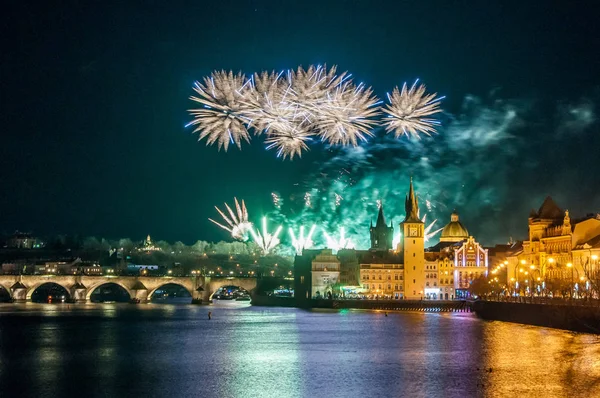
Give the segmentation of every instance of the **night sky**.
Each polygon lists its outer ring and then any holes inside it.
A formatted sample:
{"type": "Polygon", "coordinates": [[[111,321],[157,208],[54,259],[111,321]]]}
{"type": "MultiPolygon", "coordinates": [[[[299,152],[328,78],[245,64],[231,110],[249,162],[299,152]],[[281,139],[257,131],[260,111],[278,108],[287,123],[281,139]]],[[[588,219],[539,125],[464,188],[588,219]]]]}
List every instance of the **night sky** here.
{"type": "Polygon", "coordinates": [[[310,218],[300,210],[303,192],[314,188],[330,204],[333,190],[345,197],[336,211],[324,204],[310,219],[333,229],[343,225],[349,230],[368,232],[369,217],[377,214],[376,199],[382,199],[388,216],[397,224],[403,215],[403,198],[411,174],[421,198],[431,201],[429,219],[438,218],[441,227],[456,207],[471,234],[488,245],[526,236],[528,209],[539,207],[545,196],[551,194],[562,208],[577,216],[600,211],[600,133],[597,102],[600,96],[600,24],[592,2],[539,2],[271,1],[147,2],[15,2],[3,8],[0,95],[1,138],[0,153],[0,231],[26,230],[41,236],[60,233],[113,238],[151,236],[170,241],[222,240],[229,237],[206,219],[217,216],[213,206],[244,197],[252,219],[268,212],[278,221],[310,218]],[[317,143],[302,158],[284,162],[258,142],[225,153],[202,143],[184,126],[190,119],[192,84],[217,68],[251,73],[325,63],[350,71],[357,80],[370,84],[381,99],[396,85],[419,78],[433,91],[446,96],[440,134],[420,141],[385,138],[383,132],[359,148],[329,148],[317,143]],[[285,206],[276,211],[271,201],[271,192],[279,193],[285,206]]]}

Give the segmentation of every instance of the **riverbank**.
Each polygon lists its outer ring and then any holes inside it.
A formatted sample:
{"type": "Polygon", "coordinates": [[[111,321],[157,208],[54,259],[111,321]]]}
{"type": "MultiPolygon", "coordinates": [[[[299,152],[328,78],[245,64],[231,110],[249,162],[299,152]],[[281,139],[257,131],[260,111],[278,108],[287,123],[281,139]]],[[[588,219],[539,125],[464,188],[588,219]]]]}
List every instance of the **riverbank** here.
{"type": "Polygon", "coordinates": [[[317,299],[297,301],[293,298],[287,297],[259,296],[255,296],[252,300],[252,306],[281,307],[296,307],[308,309],[312,308],[327,309],[360,309],[402,311],[429,312],[473,312],[472,303],[465,301],[414,300],[339,300],[317,299]]]}
{"type": "Polygon", "coordinates": [[[479,317],[485,320],[494,320],[560,329],[580,332],[600,334],[600,307],[567,305],[545,304],[518,303],[487,301],[476,301],[474,304],[474,310],[479,317]]]}

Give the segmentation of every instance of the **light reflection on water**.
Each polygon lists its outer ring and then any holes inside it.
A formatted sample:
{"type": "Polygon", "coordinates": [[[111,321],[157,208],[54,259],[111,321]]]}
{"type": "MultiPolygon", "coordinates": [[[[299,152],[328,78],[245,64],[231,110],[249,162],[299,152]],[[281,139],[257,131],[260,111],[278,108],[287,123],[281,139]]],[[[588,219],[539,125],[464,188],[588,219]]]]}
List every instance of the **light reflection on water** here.
{"type": "Polygon", "coordinates": [[[469,314],[388,313],[363,311],[305,311],[296,309],[251,307],[246,303],[226,302],[209,307],[193,306],[106,304],[72,305],[0,305],[0,396],[39,397],[101,396],[304,397],[408,396],[413,397],[463,397],[546,396],[600,397],[600,338],[596,336],[499,322],[484,322],[469,314]],[[213,319],[208,321],[208,310],[213,311],[213,319]]]}

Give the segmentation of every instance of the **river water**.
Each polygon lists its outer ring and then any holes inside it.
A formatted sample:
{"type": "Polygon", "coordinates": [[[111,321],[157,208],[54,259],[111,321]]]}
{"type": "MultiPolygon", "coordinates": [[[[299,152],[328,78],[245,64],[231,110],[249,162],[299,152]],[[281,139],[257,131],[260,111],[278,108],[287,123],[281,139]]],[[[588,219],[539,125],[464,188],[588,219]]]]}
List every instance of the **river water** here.
{"type": "Polygon", "coordinates": [[[600,397],[600,336],[499,322],[484,322],[471,314],[386,313],[373,311],[310,311],[288,308],[251,307],[246,303],[228,302],[211,306],[100,304],[76,305],[12,304],[0,305],[0,397],[374,397],[567,397],[600,397]],[[208,311],[212,311],[212,320],[208,320],[208,311]]]}

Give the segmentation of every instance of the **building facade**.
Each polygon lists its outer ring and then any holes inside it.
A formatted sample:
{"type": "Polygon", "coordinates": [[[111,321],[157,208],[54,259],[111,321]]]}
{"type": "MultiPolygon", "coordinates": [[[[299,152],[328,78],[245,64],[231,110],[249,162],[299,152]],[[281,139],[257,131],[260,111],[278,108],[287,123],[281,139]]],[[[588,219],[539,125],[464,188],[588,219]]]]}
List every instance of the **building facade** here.
{"type": "Polygon", "coordinates": [[[312,292],[314,297],[320,297],[331,298],[335,292],[335,286],[340,282],[340,262],[335,254],[334,255],[331,249],[325,249],[312,260],[311,276],[312,284],[312,292]]]}
{"type": "Polygon", "coordinates": [[[512,293],[520,292],[531,293],[534,288],[538,293],[546,289],[546,283],[555,280],[570,281],[574,295],[589,288],[590,279],[595,281],[600,275],[600,214],[589,214],[582,218],[572,219],[569,210],[563,211],[554,201],[551,197],[547,197],[537,211],[531,210],[528,220],[528,239],[523,241],[521,250],[514,251],[507,255],[505,276],[507,285],[512,293]]]}

